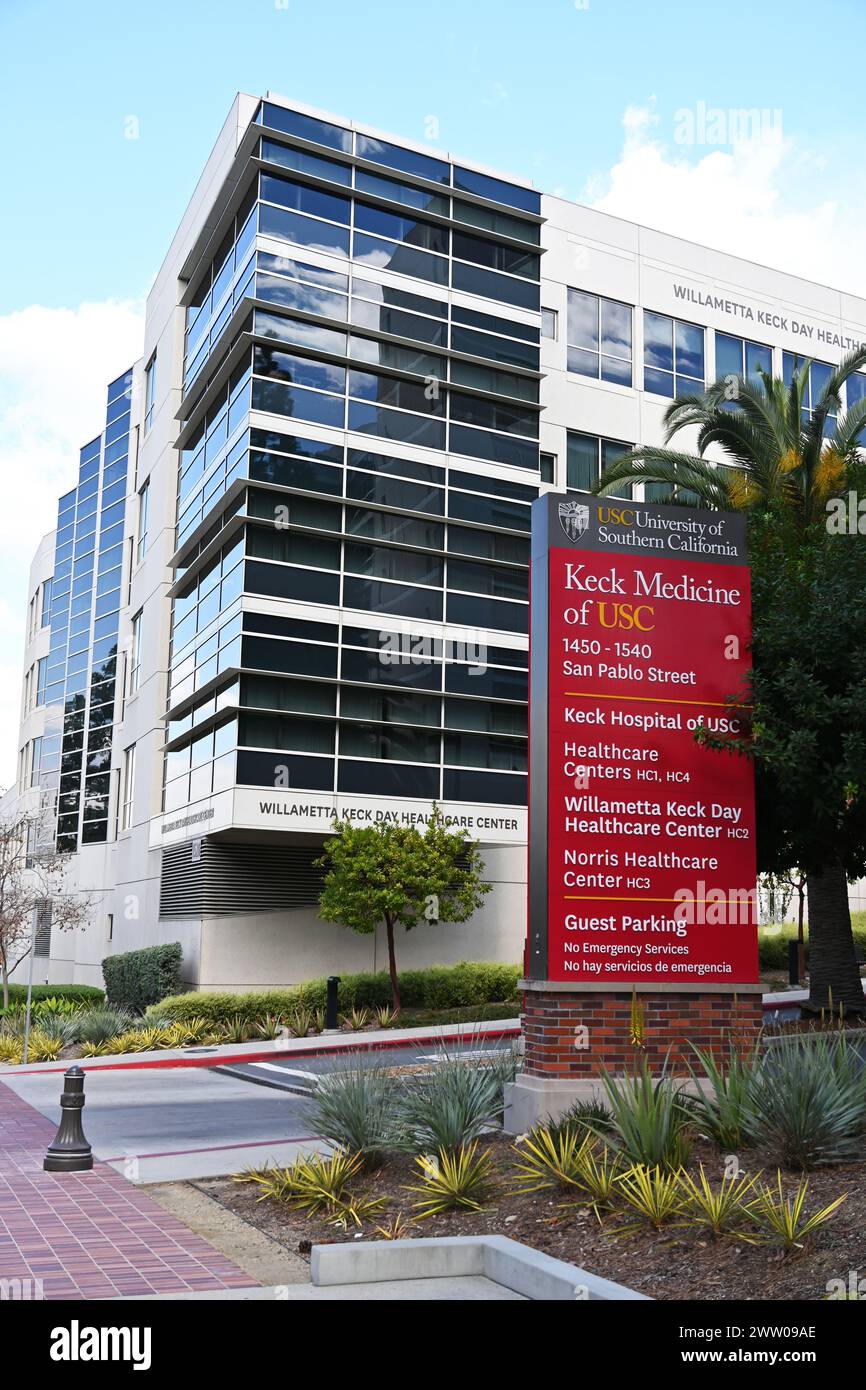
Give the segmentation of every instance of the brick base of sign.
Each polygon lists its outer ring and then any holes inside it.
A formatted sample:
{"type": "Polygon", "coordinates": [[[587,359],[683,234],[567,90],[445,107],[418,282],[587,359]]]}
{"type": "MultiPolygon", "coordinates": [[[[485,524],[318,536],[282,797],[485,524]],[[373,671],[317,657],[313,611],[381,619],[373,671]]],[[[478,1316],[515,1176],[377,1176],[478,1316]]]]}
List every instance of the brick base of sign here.
{"type": "Polygon", "coordinates": [[[671,993],[646,990],[603,992],[592,989],[573,993],[526,991],[524,1004],[525,1072],[541,1076],[597,1076],[602,1066],[615,1074],[630,1068],[636,1058],[645,1057],[655,1072],[665,1065],[682,1067],[685,1060],[695,1058],[690,1043],[719,1057],[727,1055],[730,1039],[751,1043],[761,1025],[761,995],[752,993],[671,993]]]}
{"type": "Polygon", "coordinates": [[[722,1061],[728,1054],[731,1041],[743,1047],[752,1044],[762,1024],[761,985],[722,986],[710,985],[688,989],[646,985],[626,989],[607,985],[576,986],[525,980],[523,1027],[525,1046],[523,1073],[510,1089],[505,1128],[519,1133],[540,1118],[555,1116],[576,1100],[602,1097],[599,1077],[602,1068],[615,1077],[630,1073],[644,1057],[655,1075],[665,1068],[684,1073],[686,1060],[695,1061],[691,1043],[722,1061]],[[510,1106],[513,1123],[507,1121],[510,1106]]]}

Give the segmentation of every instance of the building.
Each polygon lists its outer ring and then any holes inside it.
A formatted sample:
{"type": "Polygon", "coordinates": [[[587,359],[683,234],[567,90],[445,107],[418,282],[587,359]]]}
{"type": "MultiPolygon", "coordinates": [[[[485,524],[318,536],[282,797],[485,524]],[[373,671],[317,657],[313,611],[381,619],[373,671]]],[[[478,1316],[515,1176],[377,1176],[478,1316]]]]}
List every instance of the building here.
{"type": "Polygon", "coordinates": [[[384,964],[384,943],[317,920],[317,856],[332,817],[424,819],[434,800],[481,842],[493,891],[468,926],[428,926],[400,947],[403,965],[462,959],[518,959],[525,929],[526,709],[529,505],[541,488],[589,488],[605,463],[636,441],[661,441],[663,411],[675,392],[765,365],[788,374],[809,355],[813,391],[848,347],[866,338],[866,301],[539,193],[523,181],[282,99],[237,97],[150,293],[141,362],[110,388],[105,434],[83,451],[78,487],[60,502],[46,666],[27,648],[45,724],[22,727],[21,794],[27,790],[40,737],[39,780],[60,848],[80,855],[83,880],[98,889],[93,923],[49,961],[50,978],[96,981],[106,952],[180,939],[190,984],[248,989],[384,964]]]}

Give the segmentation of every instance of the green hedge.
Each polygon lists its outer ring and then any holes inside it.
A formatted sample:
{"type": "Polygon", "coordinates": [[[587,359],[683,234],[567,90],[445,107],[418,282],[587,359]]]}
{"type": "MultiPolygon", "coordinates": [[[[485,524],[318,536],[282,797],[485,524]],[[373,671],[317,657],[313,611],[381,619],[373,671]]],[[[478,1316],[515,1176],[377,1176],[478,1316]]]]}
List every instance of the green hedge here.
{"type": "Polygon", "coordinates": [[[180,942],[162,944],[104,958],[102,965],[108,1003],[114,1006],[127,1008],[142,1014],[147,1007],[179,991],[181,983],[182,949],[180,942]]]}
{"type": "MultiPolygon", "coordinates": [[[[787,970],[788,954],[788,942],[797,940],[797,925],[790,923],[783,923],[780,929],[763,927],[759,929],[759,962],[761,970],[787,970]]],[[[854,940],[860,954],[866,957],[866,913],[852,913],[852,923],[854,940]]],[[[809,953],[808,930],[806,929],[805,938],[807,962],[809,953]]]]}
{"type": "MultiPolygon", "coordinates": [[[[104,1001],[104,991],[96,987],[83,985],[41,984],[34,984],[32,988],[32,998],[34,1002],[44,999],[54,997],[71,1001],[76,1004],[89,1005],[96,1005],[104,1001]]],[[[9,985],[10,1006],[19,1003],[26,1003],[27,985],[14,983],[9,985]]]]}
{"type": "MultiPolygon", "coordinates": [[[[462,962],[452,966],[436,966],[423,970],[407,971],[400,974],[401,1004],[408,1009],[446,1009],[492,1003],[507,1003],[517,999],[517,982],[523,971],[518,965],[462,962]]],[[[243,1019],[253,1019],[264,1014],[283,1014],[301,1004],[311,1008],[325,1008],[326,979],[320,978],[292,988],[241,994],[194,992],[164,999],[148,1012],[176,1020],[204,1017],[210,1022],[220,1022],[239,1014],[243,1019]]],[[[338,996],[340,1009],[383,1006],[391,1003],[390,980],[386,972],[342,976],[338,996]]]]}

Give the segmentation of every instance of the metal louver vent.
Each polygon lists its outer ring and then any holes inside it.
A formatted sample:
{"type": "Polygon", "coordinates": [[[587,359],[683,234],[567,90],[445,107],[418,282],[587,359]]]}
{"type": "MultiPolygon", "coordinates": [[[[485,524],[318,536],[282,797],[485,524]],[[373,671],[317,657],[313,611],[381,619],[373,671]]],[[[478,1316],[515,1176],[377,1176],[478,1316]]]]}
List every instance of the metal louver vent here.
{"type": "Polygon", "coordinates": [[[276,911],[318,905],[322,884],[322,871],[314,867],[313,860],[321,855],[321,847],[240,844],[202,840],[163,850],[159,917],[179,917],[276,911]]]}
{"type": "Polygon", "coordinates": [[[35,936],[34,956],[45,957],[50,956],[52,919],[53,915],[53,905],[51,900],[43,900],[38,905],[38,909],[35,936]]]}

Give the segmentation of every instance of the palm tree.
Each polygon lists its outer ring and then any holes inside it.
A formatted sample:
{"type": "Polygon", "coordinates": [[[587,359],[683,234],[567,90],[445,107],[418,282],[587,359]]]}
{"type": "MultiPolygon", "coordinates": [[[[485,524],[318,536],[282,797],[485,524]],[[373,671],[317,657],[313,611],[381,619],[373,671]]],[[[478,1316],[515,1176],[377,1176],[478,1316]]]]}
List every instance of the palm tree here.
{"type": "MultiPolygon", "coordinates": [[[[601,496],[621,492],[623,482],[660,484],[669,490],[665,500],[684,505],[750,513],[756,518],[778,517],[791,541],[795,558],[827,537],[827,502],[851,489],[864,472],[859,440],[866,427],[866,398],[858,400],[843,416],[841,394],[844,383],[866,365],[865,345],[847,355],[831,373],[811,412],[805,405],[811,360],[794,372],[790,384],[761,371],[758,379],[728,378],[715,382],[703,393],[678,396],[665,412],[666,446],[639,445],[619,458],[602,476],[596,490],[601,496]],[[667,447],[676,434],[687,428],[697,429],[696,452],[690,453],[667,447]]],[[[810,931],[810,1007],[823,1009],[831,999],[835,1006],[862,1012],[864,1001],[852,934],[845,865],[841,854],[807,872],[810,931]]]]}

